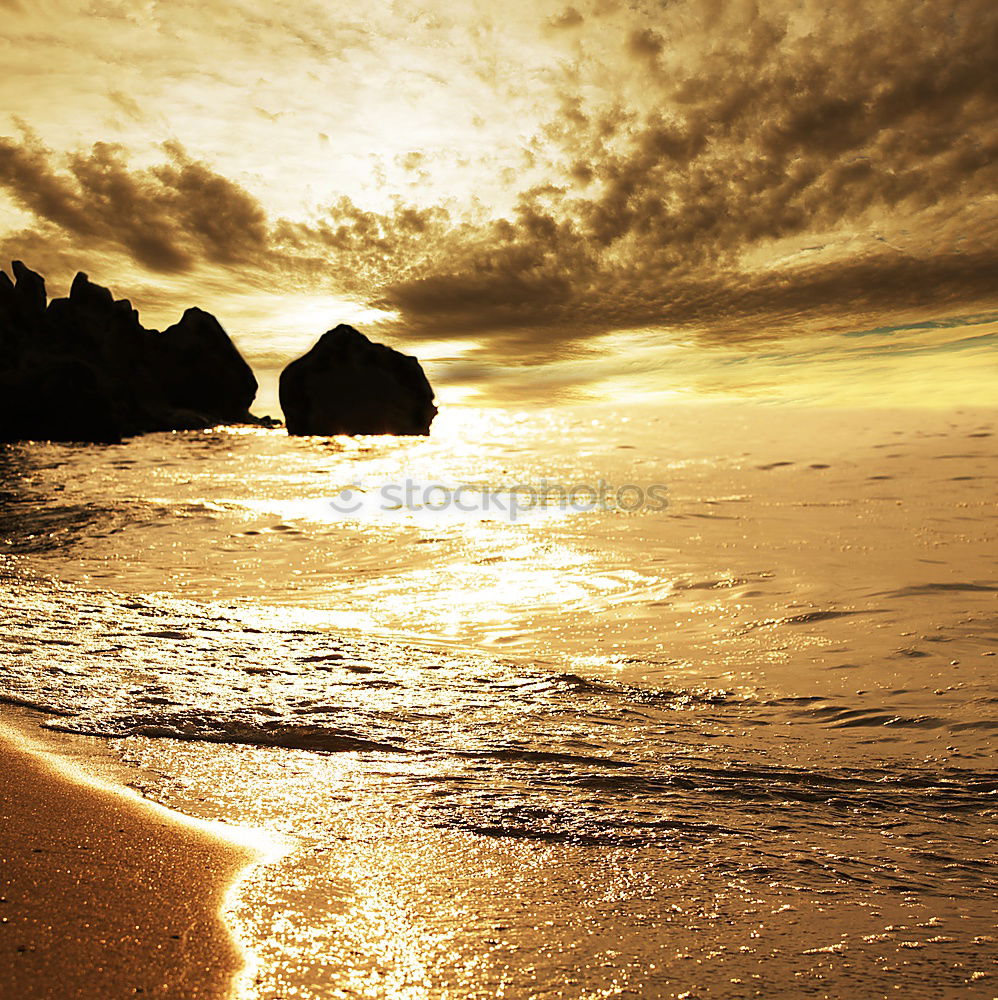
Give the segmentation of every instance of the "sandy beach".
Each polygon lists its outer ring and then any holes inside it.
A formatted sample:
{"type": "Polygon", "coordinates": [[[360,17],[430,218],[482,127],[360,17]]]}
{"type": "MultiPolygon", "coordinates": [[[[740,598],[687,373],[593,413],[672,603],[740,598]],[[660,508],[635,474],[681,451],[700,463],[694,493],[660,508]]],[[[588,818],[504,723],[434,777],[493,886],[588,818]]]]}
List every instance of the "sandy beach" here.
{"type": "Polygon", "coordinates": [[[227,996],[244,960],[220,912],[229,886],[253,855],[246,849],[185,824],[126,792],[86,783],[6,725],[0,728],[0,995],[19,998],[128,997],[214,998],[227,996]]]}

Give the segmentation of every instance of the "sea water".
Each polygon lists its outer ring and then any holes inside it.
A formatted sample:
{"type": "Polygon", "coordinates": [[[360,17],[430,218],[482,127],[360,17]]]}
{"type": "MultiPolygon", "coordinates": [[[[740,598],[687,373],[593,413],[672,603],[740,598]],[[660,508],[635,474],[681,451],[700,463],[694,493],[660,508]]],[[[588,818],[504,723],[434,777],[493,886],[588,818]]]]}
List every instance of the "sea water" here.
{"type": "Polygon", "coordinates": [[[231,913],[256,960],[242,991],[261,997],[993,997],[998,989],[994,922],[998,613],[995,412],[838,410],[707,403],[521,410],[449,408],[426,439],[289,439],[281,429],[242,428],[146,436],[121,446],[17,445],[0,450],[3,700],[45,710],[52,728],[101,737],[139,772],[145,793],[184,811],[289,833],[298,847],[243,883],[231,913]]]}

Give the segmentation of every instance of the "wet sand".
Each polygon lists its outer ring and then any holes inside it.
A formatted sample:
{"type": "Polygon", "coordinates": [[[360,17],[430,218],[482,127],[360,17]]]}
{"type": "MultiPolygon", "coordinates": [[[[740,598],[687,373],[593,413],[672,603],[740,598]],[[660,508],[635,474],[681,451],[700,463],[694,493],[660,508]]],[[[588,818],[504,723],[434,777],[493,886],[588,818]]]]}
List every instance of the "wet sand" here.
{"type": "Polygon", "coordinates": [[[229,887],[254,856],[247,848],[227,843],[125,793],[83,783],[22,741],[16,730],[0,725],[0,995],[19,998],[126,997],[212,998],[228,996],[244,960],[220,912],[229,887]]]}

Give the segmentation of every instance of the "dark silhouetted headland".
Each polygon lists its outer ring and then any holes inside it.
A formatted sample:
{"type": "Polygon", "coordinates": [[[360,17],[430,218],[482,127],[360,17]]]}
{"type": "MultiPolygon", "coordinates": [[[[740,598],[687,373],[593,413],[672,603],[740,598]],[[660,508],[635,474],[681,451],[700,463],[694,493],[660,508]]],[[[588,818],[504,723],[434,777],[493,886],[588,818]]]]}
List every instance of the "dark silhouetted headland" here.
{"type": "Polygon", "coordinates": [[[93,283],[82,272],[77,274],[68,297],[47,302],[44,279],[17,260],[11,265],[15,281],[0,270],[0,441],[33,440],[117,442],[126,437],[157,431],[201,429],[221,424],[261,422],[248,413],[258,387],[253,372],[214,316],[197,308],[187,309],[180,321],[162,332],[145,329],[129,300],[115,300],[109,290],[93,283]]]}

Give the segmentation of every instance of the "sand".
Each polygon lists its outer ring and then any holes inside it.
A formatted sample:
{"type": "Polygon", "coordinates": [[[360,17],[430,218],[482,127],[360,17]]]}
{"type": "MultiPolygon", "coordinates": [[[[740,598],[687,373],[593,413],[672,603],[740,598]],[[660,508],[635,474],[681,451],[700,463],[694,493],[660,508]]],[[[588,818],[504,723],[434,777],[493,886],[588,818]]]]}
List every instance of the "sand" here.
{"type": "Polygon", "coordinates": [[[227,888],[254,857],[247,848],[220,840],[123,791],[82,783],[11,730],[0,727],[0,996],[13,998],[132,997],[209,998],[227,996],[245,960],[221,914],[227,888]]]}

